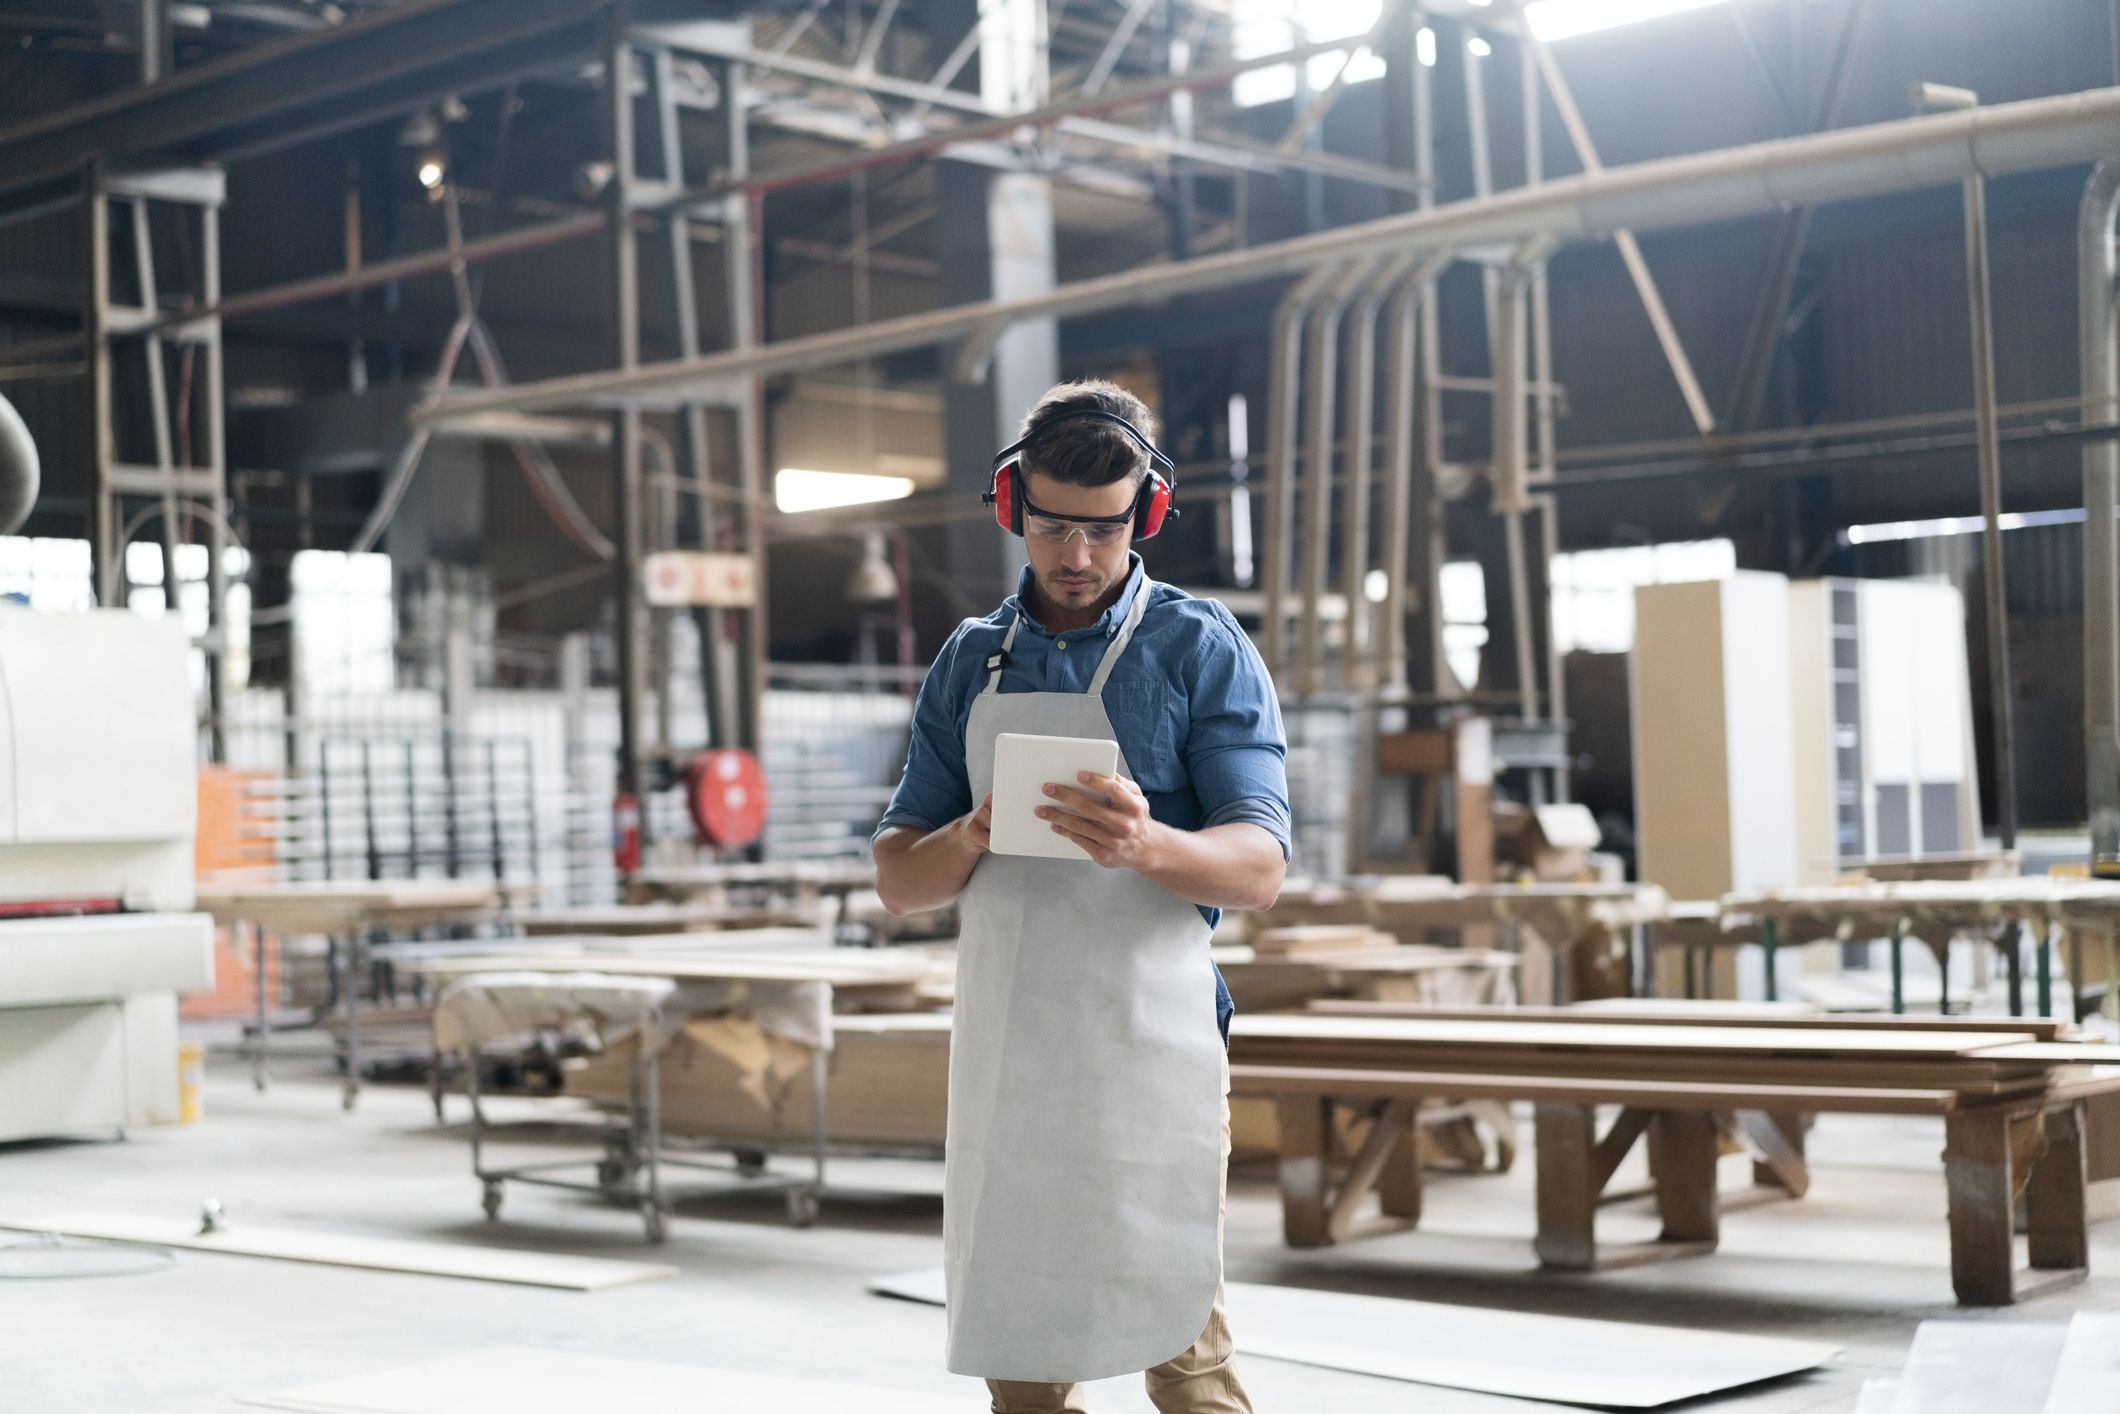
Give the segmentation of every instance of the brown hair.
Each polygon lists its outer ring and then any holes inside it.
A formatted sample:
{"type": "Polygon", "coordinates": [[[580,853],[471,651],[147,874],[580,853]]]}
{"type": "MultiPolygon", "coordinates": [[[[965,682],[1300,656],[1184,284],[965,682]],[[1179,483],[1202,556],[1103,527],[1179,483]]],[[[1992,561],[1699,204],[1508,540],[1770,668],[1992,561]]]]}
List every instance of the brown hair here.
{"type": "Polygon", "coordinates": [[[1069,412],[1089,407],[1125,419],[1152,442],[1156,431],[1152,413],[1141,399],[1117,384],[1105,380],[1087,379],[1057,385],[1044,394],[1023,420],[1020,436],[1031,440],[1022,452],[1023,467],[1065,483],[1095,487],[1129,479],[1138,481],[1150,466],[1147,454],[1122,429],[1100,419],[1063,417],[1069,412]]]}

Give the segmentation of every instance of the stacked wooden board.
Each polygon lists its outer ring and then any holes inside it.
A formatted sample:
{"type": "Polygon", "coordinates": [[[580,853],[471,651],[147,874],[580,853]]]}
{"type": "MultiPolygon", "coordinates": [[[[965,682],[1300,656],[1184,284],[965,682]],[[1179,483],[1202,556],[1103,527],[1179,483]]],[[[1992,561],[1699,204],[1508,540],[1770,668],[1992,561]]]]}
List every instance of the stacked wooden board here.
{"type": "MultiPolygon", "coordinates": [[[[2047,1054],[2017,1031],[1924,1031],[1907,1028],[1787,1027],[1538,1020],[1323,1016],[1240,1016],[1232,1032],[1233,1063],[1488,1074],[1511,1073],[1651,1080],[1699,1079],[1716,1083],[1891,1087],[1987,1096],[2038,1093],[2063,1055],[2047,1054]]],[[[2120,1063],[2120,1050],[2069,1048],[2085,1063],[2120,1063]]]]}

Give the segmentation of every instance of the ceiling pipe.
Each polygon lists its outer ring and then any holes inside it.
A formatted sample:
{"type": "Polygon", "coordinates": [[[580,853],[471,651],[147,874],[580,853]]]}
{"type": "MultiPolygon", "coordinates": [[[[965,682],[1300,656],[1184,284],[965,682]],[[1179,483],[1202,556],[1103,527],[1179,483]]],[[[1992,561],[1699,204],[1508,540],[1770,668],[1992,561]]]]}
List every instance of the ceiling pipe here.
{"type": "Polygon", "coordinates": [[[1339,273],[1338,266],[1327,266],[1313,272],[1285,292],[1272,320],[1269,384],[1267,473],[1265,492],[1265,530],[1260,579],[1265,590],[1261,653],[1271,672],[1281,672],[1285,665],[1289,573],[1292,563],[1296,462],[1299,443],[1303,330],[1310,309],[1325,288],[1339,273]]]}
{"type": "Polygon", "coordinates": [[[1770,213],[1792,204],[1816,204],[1949,184],[1976,172],[1989,176],[2096,160],[2120,147],[2120,89],[2107,89],[1907,119],[1628,165],[1234,251],[1066,284],[1033,298],[955,306],[847,329],[624,370],[591,372],[421,404],[411,415],[424,423],[452,411],[536,410],[633,397],[729,378],[791,372],[950,342],[983,325],[1069,317],[1306,273],[1322,265],[1385,252],[1485,249],[1547,234],[1565,242],[1770,213]]]}
{"type": "Polygon", "coordinates": [[[1303,697],[1314,697],[1322,688],[1323,601],[1329,590],[1330,511],[1333,497],[1336,395],[1341,381],[1337,366],[1340,330],[1347,307],[1376,276],[1381,262],[1373,259],[1350,263],[1311,310],[1304,376],[1307,429],[1304,468],[1307,483],[1301,583],[1298,688],[1303,697]]]}

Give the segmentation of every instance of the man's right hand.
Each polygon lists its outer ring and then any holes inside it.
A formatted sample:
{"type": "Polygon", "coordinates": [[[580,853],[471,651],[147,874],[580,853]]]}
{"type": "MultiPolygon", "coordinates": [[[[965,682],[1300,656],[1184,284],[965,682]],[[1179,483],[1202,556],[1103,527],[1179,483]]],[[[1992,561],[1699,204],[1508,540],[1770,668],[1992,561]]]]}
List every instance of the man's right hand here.
{"type": "Polygon", "coordinates": [[[958,820],[956,824],[960,842],[968,852],[976,856],[991,852],[991,836],[992,795],[988,794],[978,808],[958,820]]]}

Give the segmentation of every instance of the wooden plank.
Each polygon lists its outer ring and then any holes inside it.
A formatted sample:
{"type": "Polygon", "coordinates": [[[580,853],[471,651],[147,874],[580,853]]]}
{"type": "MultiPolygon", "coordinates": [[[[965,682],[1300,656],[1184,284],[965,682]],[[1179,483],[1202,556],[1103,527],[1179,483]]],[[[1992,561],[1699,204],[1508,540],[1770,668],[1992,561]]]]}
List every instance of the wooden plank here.
{"type": "Polygon", "coordinates": [[[1233,1091],[1260,1095],[1527,1100],[1567,1104],[1613,1104],[1656,1108],[1712,1110],[1773,1107],[1837,1113],[1947,1114],[1962,1104],[1956,1091],[1849,1087],[1816,1087],[1603,1080],[1578,1076],[1429,1073],[1374,1069],[1236,1064],[1230,1068],[1233,1091]]]}
{"type": "Polygon", "coordinates": [[[1945,1162],[1953,1284],[1960,1303],[1968,1305],[2007,1305],[2015,1299],[2013,1276],[2012,1206],[2013,1196],[2008,1115],[1998,1110],[1979,1110],[1946,1115],[1945,1162]]]}
{"type": "Polygon", "coordinates": [[[2,1228],[314,1264],[369,1269],[588,1292],[678,1276],[676,1266],[287,1228],[235,1220],[212,1234],[200,1234],[197,1218],[171,1218],[147,1214],[80,1210],[0,1218],[2,1228]]]}
{"type": "Polygon", "coordinates": [[[1691,1026],[1704,1024],[1787,1030],[2010,1033],[2040,1041],[2056,1041],[2071,1029],[2066,1021],[2047,1018],[1904,1016],[1851,1016],[1820,1014],[1806,1003],[1749,1004],[1677,999],[1616,998],[1557,1007],[1433,1007],[1404,1002],[1325,999],[1310,1003],[1306,1015],[1481,1021],[1539,1021],[1559,1023],[1691,1026]]]}
{"type": "MultiPolygon", "coordinates": [[[[2020,1036],[2000,1031],[1920,1033],[1884,1028],[1841,1029],[1815,1028],[1773,1030],[1735,1026],[1661,1026],[1637,1023],[1576,1024],[1555,1022],[1453,1021],[1305,1016],[1240,1016],[1232,1032],[1250,1040],[1292,1039],[1340,1043],[1377,1042],[1473,1048],[1500,1047],[1694,1052],[1724,1055],[1779,1054],[1908,1059],[1957,1059],[2020,1043],[2020,1036]]],[[[2032,1055],[2022,1058],[2042,1062],[2047,1057],[2032,1055]]]]}
{"type": "Polygon", "coordinates": [[[439,977],[491,971],[566,972],[587,971],[629,976],[665,977],[682,981],[821,981],[838,988],[911,986],[925,980],[933,965],[924,959],[900,960],[861,950],[820,950],[815,954],[749,954],[703,949],[696,953],[677,951],[636,954],[549,951],[435,959],[414,962],[414,970],[439,977]]]}
{"type": "Polygon", "coordinates": [[[1285,1094],[1279,1100],[1280,1147],[1279,1172],[1283,1203],[1284,1241],[1290,1247],[1324,1246],[1331,1240],[1326,1213],[1326,1175],[1327,1143],[1330,1131],[1330,1099],[1322,1096],[1285,1094]]]}
{"type": "Polygon", "coordinates": [[[1535,1144],[1537,1231],[1533,1248],[1542,1265],[1559,1270],[1588,1271],[1596,1266],[1595,1218],[1597,1210],[1597,1190],[1591,1182],[1596,1158],[1595,1111],[1587,1105],[1543,1102],[1535,1106],[1535,1144]]]}

